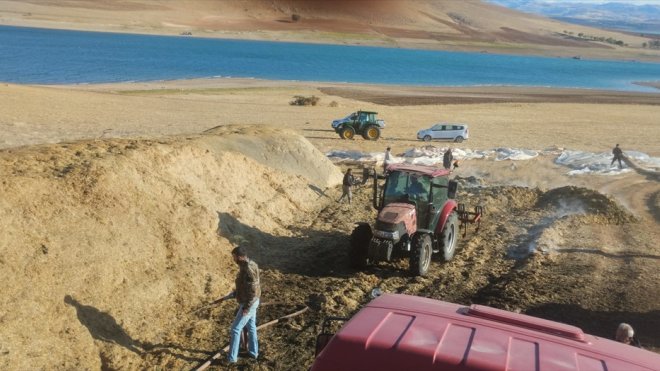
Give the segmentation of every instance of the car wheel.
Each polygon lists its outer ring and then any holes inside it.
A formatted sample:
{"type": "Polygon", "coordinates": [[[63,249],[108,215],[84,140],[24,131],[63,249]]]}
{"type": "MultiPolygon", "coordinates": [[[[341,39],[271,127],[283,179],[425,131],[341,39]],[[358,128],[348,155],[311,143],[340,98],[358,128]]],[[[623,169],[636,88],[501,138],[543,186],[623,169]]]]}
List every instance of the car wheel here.
{"type": "Polygon", "coordinates": [[[432,137],[429,135],[425,135],[423,138],[423,140],[427,142],[431,141],[432,137]]]}
{"type": "Polygon", "coordinates": [[[363,134],[363,138],[369,140],[377,140],[380,136],[380,130],[377,126],[371,125],[364,130],[363,134]]]}
{"type": "Polygon", "coordinates": [[[463,142],[464,138],[461,136],[459,136],[455,138],[455,142],[459,143],[463,142]]]}
{"type": "Polygon", "coordinates": [[[342,139],[353,139],[355,135],[355,130],[351,127],[345,127],[341,130],[340,135],[342,139]]]}

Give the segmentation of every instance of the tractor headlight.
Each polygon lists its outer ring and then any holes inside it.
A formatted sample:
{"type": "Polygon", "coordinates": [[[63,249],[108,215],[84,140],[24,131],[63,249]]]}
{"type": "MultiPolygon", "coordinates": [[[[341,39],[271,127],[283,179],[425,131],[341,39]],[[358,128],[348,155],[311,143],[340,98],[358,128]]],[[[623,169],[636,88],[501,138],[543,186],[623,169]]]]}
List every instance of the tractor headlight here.
{"type": "Polygon", "coordinates": [[[400,238],[399,233],[398,231],[390,232],[385,231],[375,230],[374,235],[381,238],[392,240],[397,240],[400,238]]]}

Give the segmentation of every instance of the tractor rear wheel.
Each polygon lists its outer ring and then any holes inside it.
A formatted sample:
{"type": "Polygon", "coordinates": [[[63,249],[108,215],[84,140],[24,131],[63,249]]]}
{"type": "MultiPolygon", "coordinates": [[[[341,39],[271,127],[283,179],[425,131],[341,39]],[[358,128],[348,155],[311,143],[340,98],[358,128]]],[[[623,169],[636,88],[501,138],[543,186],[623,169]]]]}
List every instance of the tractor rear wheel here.
{"type": "Polygon", "coordinates": [[[370,125],[365,128],[362,134],[363,138],[369,140],[378,140],[380,136],[380,130],[377,126],[373,125],[370,125]]]}
{"type": "Polygon", "coordinates": [[[350,238],[349,260],[351,268],[360,269],[364,269],[368,264],[368,248],[373,235],[371,228],[368,224],[364,223],[357,226],[353,231],[350,238]]]}
{"type": "Polygon", "coordinates": [[[452,259],[456,250],[457,243],[458,225],[458,217],[456,212],[452,211],[447,220],[444,227],[441,235],[442,251],[442,260],[446,262],[452,259]]]}
{"type": "Polygon", "coordinates": [[[353,127],[348,126],[343,128],[342,128],[340,132],[340,137],[343,139],[353,139],[355,135],[355,131],[353,127]]]}
{"type": "Polygon", "coordinates": [[[409,267],[412,274],[416,276],[425,276],[429,269],[431,261],[432,249],[431,237],[427,234],[420,235],[416,235],[413,239],[413,243],[409,263],[409,267]]]}

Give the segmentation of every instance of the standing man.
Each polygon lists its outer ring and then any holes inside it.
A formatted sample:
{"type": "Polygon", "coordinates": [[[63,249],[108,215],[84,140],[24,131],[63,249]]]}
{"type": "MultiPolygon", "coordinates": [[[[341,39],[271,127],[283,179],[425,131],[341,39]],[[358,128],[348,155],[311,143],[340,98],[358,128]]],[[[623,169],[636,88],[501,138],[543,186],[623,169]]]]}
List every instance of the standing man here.
{"type": "Polygon", "coordinates": [[[451,167],[453,163],[453,156],[451,147],[449,147],[446,151],[443,156],[443,167],[446,169],[451,169],[451,167]]]}
{"type": "Polygon", "coordinates": [[[235,319],[232,324],[230,334],[230,345],[228,357],[228,363],[231,364],[237,362],[242,329],[246,326],[248,330],[247,341],[247,347],[250,357],[256,359],[258,356],[258,343],[256,325],[256,314],[261,293],[258,264],[248,258],[244,248],[240,246],[232,250],[232,256],[234,261],[239,267],[239,271],[235,283],[236,287],[234,292],[224,298],[235,297],[239,305],[235,319]]]}
{"type": "Polygon", "coordinates": [[[611,164],[611,167],[614,163],[614,162],[618,160],[620,170],[621,168],[622,170],[622,158],[623,154],[621,149],[619,148],[619,144],[616,144],[616,145],[612,151],[613,157],[611,164]]]}
{"type": "Polygon", "coordinates": [[[391,163],[392,159],[391,151],[391,147],[387,147],[384,158],[383,167],[383,173],[386,173],[388,165],[391,163]]]}
{"type": "Polygon", "coordinates": [[[346,172],[343,178],[342,189],[343,192],[342,195],[337,202],[341,202],[345,196],[348,196],[348,201],[350,205],[352,201],[352,187],[355,183],[355,180],[352,174],[352,169],[349,168],[346,172]]]}

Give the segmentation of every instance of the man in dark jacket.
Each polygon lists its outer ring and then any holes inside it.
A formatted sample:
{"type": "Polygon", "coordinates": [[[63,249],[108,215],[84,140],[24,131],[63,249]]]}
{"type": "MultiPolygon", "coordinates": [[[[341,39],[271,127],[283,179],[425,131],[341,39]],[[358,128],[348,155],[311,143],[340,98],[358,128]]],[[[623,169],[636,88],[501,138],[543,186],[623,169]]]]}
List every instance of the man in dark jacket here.
{"type": "Polygon", "coordinates": [[[352,186],[355,185],[355,180],[352,174],[352,169],[349,168],[346,172],[343,179],[342,187],[342,191],[343,191],[342,195],[337,202],[341,202],[345,196],[348,196],[348,201],[350,205],[352,201],[352,186]]]}
{"type": "Polygon", "coordinates": [[[451,169],[451,167],[453,163],[453,156],[451,147],[449,147],[443,156],[443,167],[446,169],[451,169]]]}
{"type": "Polygon", "coordinates": [[[233,363],[237,362],[240,340],[240,335],[244,327],[247,327],[247,346],[250,357],[254,358],[258,358],[258,343],[256,327],[256,314],[261,293],[258,264],[248,258],[244,248],[239,246],[232,250],[232,256],[235,262],[239,267],[239,271],[235,283],[236,287],[234,292],[226,297],[235,297],[239,306],[234,322],[232,324],[230,334],[230,347],[228,357],[228,362],[233,363]]]}
{"type": "Polygon", "coordinates": [[[622,168],[622,158],[623,154],[621,149],[619,148],[619,144],[616,144],[616,145],[612,151],[613,157],[611,164],[611,167],[618,159],[619,167],[621,170],[622,168]]]}

